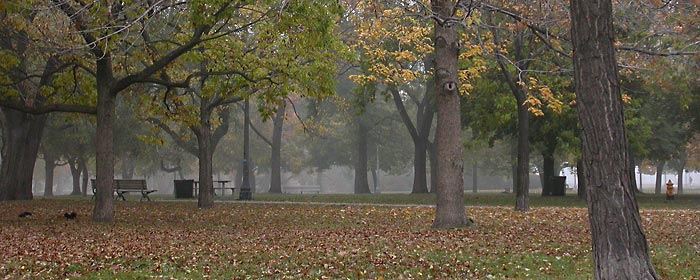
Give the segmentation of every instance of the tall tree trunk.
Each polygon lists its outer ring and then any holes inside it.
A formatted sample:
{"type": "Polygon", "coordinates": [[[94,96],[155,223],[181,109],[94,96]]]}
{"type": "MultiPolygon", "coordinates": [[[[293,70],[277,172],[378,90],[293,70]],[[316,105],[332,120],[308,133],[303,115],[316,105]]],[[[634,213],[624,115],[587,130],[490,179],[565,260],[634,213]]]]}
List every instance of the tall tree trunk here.
{"type": "Polygon", "coordinates": [[[458,68],[458,58],[460,51],[460,37],[454,24],[447,20],[453,17],[456,2],[444,0],[433,0],[431,4],[434,14],[437,18],[434,28],[435,64],[435,91],[438,114],[436,136],[438,167],[439,173],[436,190],[437,196],[436,216],[433,224],[434,228],[450,228],[467,226],[471,224],[466,218],[464,201],[463,164],[463,149],[461,139],[460,106],[458,68]]]}
{"type": "Polygon", "coordinates": [[[113,193],[114,171],[114,140],[113,136],[116,102],[116,94],[111,92],[111,86],[114,81],[112,71],[111,59],[110,54],[105,54],[103,57],[97,60],[97,65],[96,78],[98,99],[97,108],[96,149],[96,186],[95,205],[93,211],[93,221],[103,223],[111,223],[114,219],[114,204],[113,193]]]}
{"type": "Polygon", "coordinates": [[[579,198],[585,201],[587,198],[586,192],[587,186],[586,180],[584,175],[585,171],[585,166],[582,159],[577,160],[577,178],[578,182],[577,183],[578,187],[577,194],[579,198]]]}
{"type": "Polygon", "coordinates": [[[0,201],[13,200],[30,200],[33,198],[32,187],[32,178],[41,138],[46,121],[46,115],[33,115],[24,113],[8,108],[2,108],[4,130],[2,134],[3,139],[2,154],[2,163],[0,173],[0,201]]]}
{"type": "Polygon", "coordinates": [[[427,146],[423,139],[419,138],[414,143],[414,178],[412,190],[412,193],[428,193],[427,178],[427,164],[426,160],[427,152],[427,146]]]}
{"type": "Polygon", "coordinates": [[[635,172],[635,163],[631,148],[628,147],[628,157],[630,169],[628,169],[628,176],[630,176],[630,190],[635,194],[641,191],[637,188],[637,186],[635,172]]]}
{"type": "Polygon", "coordinates": [[[87,197],[87,190],[89,179],[89,173],[87,167],[86,161],[82,156],[78,158],[79,166],[82,176],[82,193],[83,197],[87,197]]]}
{"type": "Polygon", "coordinates": [[[286,103],[284,103],[285,105],[280,106],[276,114],[273,119],[273,128],[272,145],[270,181],[270,186],[269,193],[281,193],[281,157],[282,133],[285,113],[286,103]]]}
{"type": "Polygon", "coordinates": [[[527,104],[525,102],[525,97],[523,92],[522,95],[517,95],[518,113],[518,128],[517,161],[517,169],[515,181],[516,183],[516,200],[515,211],[529,211],[529,113],[527,104]]]}
{"type": "Polygon", "coordinates": [[[414,144],[414,178],[413,182],[412,193],[428,193],[427,178],[426,157],[429,140],[428,139],[434,113],[433,105],[430,101],[429,94],[433,94],[433,90],[427,90],[426,95],[419,104],[416,113],[416,125],[413,124],[403,103],[403,100],[399,91],[397,88],[391,88],[392,97],[401,118],[409,133],[414,144]]]}
{"type": "Polygon", "coordinates": [[[49,197],[55,195],[53,194],[54,176],[54,172],[56,164],[54,156],[46,153],[44,155],[44,160],[45,164],[44,168],[45,174],[45,182],[44,195],[49,197]]]}
{"type": "Polygon", "coordinates": [[[239,199],[244,200],[250,200],[252,197],[250,179],[250,146],[249,142],[250,138],[250,103],[249,99],[245,99],[244,108],[244,140],[242,168],[242,179],[241,190],[239,194],[239,199]]]}
{"type": "Polygon", "coordinates": [[[656,167],[656,171],[655,190],[655,194],[661,194],[663,182],[663,178],[662,178],[664,170],[664,167],[666,163],[665,161],[661,161],[657,163],[656,167]]]}
{"type": "Polygon", "coordinates": [[[586,182],[594,187],[587,188],[589,217],[592,235],[594,272],[595,279],[657,279],[649,254],[649,248],[642,226],[635,195],[630,191],[629,160],[625,130],[621,96],[614,45],[614,31],[612,19],[612,4],[610,0],[571,0],[572,29],[575,87],[578,115],[582,130],[583,160],[585,167],[586,182]]]}
{"type": "Polygon", "coordinates": [[[355,162],[354,191],[355,194],[363,194],[370,193],[368,182],[368,163],[367,165],[368,157],[368,150],[367,152],[368,144],[368,129],[364,123],[361,116],[357,118],[357,157],[355,162]]]}
{"type": "MultiPolygon", "coordinates": [[[[516,100],[517,108],[517,162],[516,171],[514,179],[515,184],[514,189],[516,196],[515,211],[529,211],[529,115],[529,106],[526,102],[527,94],[526,90],[512,75],[502,57],[498,56],[497,61],[511,92],[516,100]]],[[[516,59],[519,61],[526,61],[521,51],[524,47],[522,40],[520,36],[516,36],[514,43],[516,47],[516,59]]],[[[523,70],[528,67],[522,66],[523,70]]],[[[547,181],[546,177],[542,184],[547,181]]],[[[494,37],[498,42],[497,37],[494,37]]]]}
{"type": "Polygon", "coordinates": [[[200,119],[199,126],[193,130],[197,137],[199,156],[199,180],[198,203],[198,208],[203,209],[214,208],[213,193],[213,178],[212,155],[213,155],[211,126],[210,121],[212,112],[208,107],[209,104],[205,98],[202,98],[200,109],[200,119]]]}
{"type": "Polygon", "coordinates": [[[71,195],[81,195],[80,180],[81,171],[79,163],[79,159],[76,157],[77,158],[70,159],[68,160],[68,164],[71,172],[72,180],[72,186],[73,186],[72,190],[71,195]]]}
{"type": "Polygon", "coordinates": [[[545,148],[542,153],[543,159],[543,166],[541,176],[543,190],[542,188],[542,194],[544,195],[546,190],[552,190],[553,186],[553,177],[555,176],[554,167],[554,156],[553,152],[549,149],[545,148]]]}

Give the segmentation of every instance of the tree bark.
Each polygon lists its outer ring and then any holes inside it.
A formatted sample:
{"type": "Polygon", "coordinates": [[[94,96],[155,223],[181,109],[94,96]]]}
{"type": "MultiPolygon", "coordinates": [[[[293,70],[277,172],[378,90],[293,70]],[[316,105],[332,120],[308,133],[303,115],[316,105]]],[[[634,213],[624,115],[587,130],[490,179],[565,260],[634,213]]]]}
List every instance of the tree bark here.
{"type": "Polygon", "coordinates": [[[97,61],[96,81],[98,98],[97,109],[96,148],[96,184],[95,205],[93,211],[93,221],[103,223],[111,223],[114,219],[114,205],[113,192],[114,170],[114,140],[113,136],[116,102],[116,93],[111,92],[111,87],[114,82],[111,59],[110,54],[106,54],[97,61]]]}
{"type": "Polygon", "coordinates": [[[273,126],[272,147],[271,160],[270,183],[269,193],[281,193],[281,157],[282,133],[285,113],[286,103],[285,103],[279,107],[277,112],[273,119],[273,126]]]}
{"type": "Polygon", "coordinates": [[[423,139],[419,138],[414,141],[414,178],[413,182],[412,193],[428,193],[427,178],[427,163],[426,159],[427,155],[427,146],[423,139]]]}
{"type": "Polygon", "coordinates": [[[437,18],[434,27],[435,65],[435,91],[438,113],[436,139],[439,176],[436,189],[437,197],[436,216],[432,226],[436,228],[451,228],[468,226],[472,223],[466,219],[464,200],[463,169],[463,149],[461,139],[460,106],[458,68],[458,58],[460,51],[460,37],[453,24],[448,21],[454,13],[455,5],[454,1],[440,0],[433,0],[431,4],[433,12],[437,18]]]}
{"type": "Polygon", "coordinates": [[[81,171],[82,177],[82,196],[85,197],[87,196],[87,190],[89,179],[89,173],[87,167],[86,161],[82,156],[78,158],[79,163],[79,167],[81,171]]]}
{"type": "Polygon", "coordinates": [[[586,181],[592,186],[587,188],[589,217],[591,228],[595,279],[657,279],[649,254],[649,248],[642,226],[635,195],[630,190],[629,162],[620,89],[614,45],[614,31],[612,19],[612,4],[610,0],[571,0],[572,32],[574,51],[574,69],[576,100],[579,120],[582,128],[583,159],[586,181]]]}
{"type": "Polygon", "coordinates": [[[77,158],[73,158],[68,160],[68,164],[71,172],[72,182],[72,190],[71,195],[80,195],[81,193],[80,180],[80,176],[82,171],[79,164],[79,159],[77,158]]]}
{"type": "Polygon", "coordinates": [[[379,184],[378,180],[379,182],[378,176],[379,176],[378,172],[376,168],[371,168],[371,172],[373,181],[373,187],[374,193],[378,193],[377,192],[379,185],[377,184],[379,184]]]}
{"type": "Polygon", "coordinates": [[[529,113],[527,104],[525,104],[525,98],[524,94],[517,96],[518,108],[518,134],[516,176],[515,180],[516,188],[516,200],[515,211],[529,211],[529,113]]]}
{"type": "Polygon", "coordinates": [[[543,159],[543,166],[541,176],[543,190],[542,188],[542,193],[544,196],[545,190],[552,190],[553,177],[555,176],[554,167],[554,156],[553,152],[549,149],[545,148],[542,153],[543,159]]]}
{"type": "Polygon", "coordinates": [[[656,167],[656,171],[655,190],[655,194],[661,194],[663,182],[662,183],[663,179],[662,177],[663,175],[663,171],[666,163],[665,161],[661,161],[657,163],[656,167]]]}
{"type": "Polygon", "coordinates": [[[357,126],[357,157],[355,162],[354,187],[354,194],[365,194],[370,192],[368,181],[368,150],[367,152],[368,144],[368,129],[361,116],[356,118],[357,126]]]}
{"type": "Polygon", "coordinates": [[[199,173],[198,208],[203,209],[214,208],[213,193],[213,175],[212,158],[213,154],[212,141],[212,135],[210,122],[212,111],[208,107],[209,103],[203,97],[200,106],[200,115],[199,126],[194,129],[198,144],[199,173]]]}
{"type": "Polygon", "coordinates": [[[41,138],[46,122],[46,115],[33,115],[7,108],[3,108],[2,113],[4,117],[2,139],[3,137],[2,156],[2,163],[0,173],[0,201],[13,200],[30,200],[33,198],[32,187],[32,178],[41,138]]]}
{"type": "Polygon", "coordinates": [[[628,169],[628,176],[630,176],[630,186],[629,186],[631,191],[636,194],[637,193],[641,191],[637,188],[637,186],[635,172],[635,163],[634,158],[632,154],[631,147],[630,149],[628,145],[628,156],[629,166],[632,167],[628,169]]]}
{"type": "Polygon", "coordinates": [[[585,172],[585,165],[583,164],[583,160],[579,159],[577,162],[577,177],[578,181],[577,183],[578,187],[577,194],[580,200],[587,200],[586,189],[587,189],[587,185],[584,174],[585,172]]]}
{"type": "Polygon", "coordinates": [[[45,164],[44,168],[45,174],[45,181],[44,196],[49,197],[53,196],[54,175],[54,171],[56,166],[56,160],[54,156],[46,153],[44,153],[44,160],[45,164]]]}

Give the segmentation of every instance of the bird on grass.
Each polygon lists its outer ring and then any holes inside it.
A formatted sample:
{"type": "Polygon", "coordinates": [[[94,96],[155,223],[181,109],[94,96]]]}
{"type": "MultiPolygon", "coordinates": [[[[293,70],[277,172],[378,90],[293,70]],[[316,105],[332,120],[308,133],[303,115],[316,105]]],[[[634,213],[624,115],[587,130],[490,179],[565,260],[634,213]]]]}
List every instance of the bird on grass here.
{"type": "Polygon", "coordinates": [[[20,218],[24,218],[27,217],[32,216],[32,213],[27,211],[20,213],[19,216],[20,218]]]}
{"type": "Polygon", "coordinates": [[[72,220],[76,218],[77,217],[77,213],[73,212],[67,212],[63,214],[66,219],[72,220]]]}

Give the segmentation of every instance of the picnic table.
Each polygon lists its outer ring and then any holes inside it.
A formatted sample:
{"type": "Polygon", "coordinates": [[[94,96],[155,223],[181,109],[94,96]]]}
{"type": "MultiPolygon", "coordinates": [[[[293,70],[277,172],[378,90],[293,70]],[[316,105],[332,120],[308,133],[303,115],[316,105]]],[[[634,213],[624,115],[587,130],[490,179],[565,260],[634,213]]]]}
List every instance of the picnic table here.
{"type": "MultiPolygon", "coordinates": [[[[235,191],[236,187],[226,187],[226,184],[232,182],[229,180],[213,180],[213,194],[216,195],[216,190],[221,190],[221,194],[222,198],[225,194],[225,189],[230,189],[233,197],[234,193],[235,195],[235,191]]],[[[199,181],[194,181],[194,195],[197,196],[198,194],[198,189],[199,181]]]]}

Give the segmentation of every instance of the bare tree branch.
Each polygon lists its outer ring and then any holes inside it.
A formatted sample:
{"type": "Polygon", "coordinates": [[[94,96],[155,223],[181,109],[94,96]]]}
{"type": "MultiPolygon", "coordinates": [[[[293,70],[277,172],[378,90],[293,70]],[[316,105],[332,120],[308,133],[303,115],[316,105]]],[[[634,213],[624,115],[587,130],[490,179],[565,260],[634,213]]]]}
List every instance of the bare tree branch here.
{"type": "Polygon", "coordinates": [[[273,146],[271,141],[266,137],[259,131],[257,129],[251,122],[250,125],[250,126],[257,135],[266,143],[271,147],[273,146]]]}
{"type": "Polygon", "coordinates": [[[29,105],[20,102],[0,99],[0,107],[12,109],[25,113],[38,115],[43,114],[54,112],[80,113],[85,114],[89,114],[96,115],[96,107],[88,106],[84,105],[66,104],[51,104],[29,105]]]}
{"type": "Polygon", "coordinates": [[[699,54],[696,52],[668,52],[666,53],[647,50],[632,47],[622,46],[617,48],[617,50],[627,51],[631,51],[640,53],[653,56],[659,56],[663,57],[674,56],[693,56],[699,54]]]}

